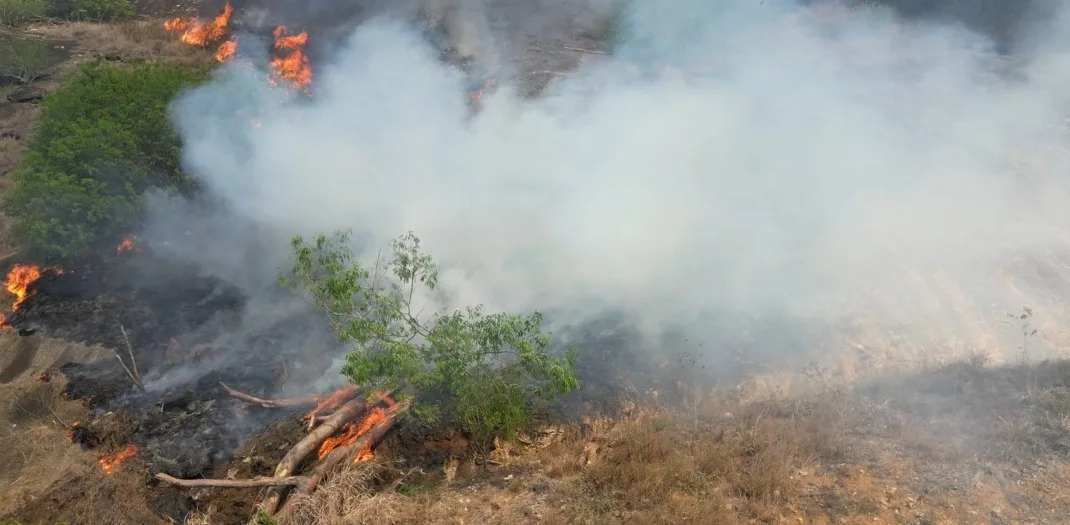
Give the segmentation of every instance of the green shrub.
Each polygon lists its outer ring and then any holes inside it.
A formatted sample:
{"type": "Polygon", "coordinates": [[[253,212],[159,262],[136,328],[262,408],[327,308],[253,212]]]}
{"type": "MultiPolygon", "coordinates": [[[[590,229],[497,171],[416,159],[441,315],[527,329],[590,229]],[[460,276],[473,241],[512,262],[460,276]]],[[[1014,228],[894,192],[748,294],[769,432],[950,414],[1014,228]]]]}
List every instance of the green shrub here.
{"type": "Polygon", "coordinates": [[[61,58],[49,41],[31,37],[9,36],[0,36],[0,76],[7,80],[19,83],[28,83],[51,74],[61,58]]]}
{"type": "Polygon", "coordinates": [[[47,96],[43,103],[43,116],[30,147],[12,178],[12,183],[7,192],[8,214],[13,220],[13,240],[41,256],[66,258],[83,255],[104,243],[112,243],[132,229],[139,215],[141,194],[150,187],[185,190],[191,186],[179,169],[180,142],[168,117],[168,103],[182,88],[198,81],[200,76],[182,68],[146,63],[127,70],[95,63],[84,66],[82,73],[65,86],[47,96]]]}
{"type": "Polygon", "coordinates": [[[17,25],[41,19],[46,17],[48,9],[47,4],[45,0],[0,0],[0,24],[9,25],[17,25]]]}
{"type": "Polygon", "coordinates": [[[412,300],[418,286],[432,292],[437,285],[438,269],[429,256],[420,251],[418,239],[411,233],[398,238],[392,243],[393,256],[369,269],[356,262],[348,247],[348,234],[340,232],[331,237],[319,234],[311,245],[298,236],[292,241],[296,261],[290,275],[280,277],[280,282],[308,293],[315,304],[325,312],[336,334],[354,346],[342,371],[353,382],[369,392],[406,386],[416,389],[414,412],[428,419],[441,418],[466,433],[479,445],[486,446],[496,437],[509,438],[532,421],[539,404],[579,387],[573,351],[557,357],[550,352],[550,336],[543,332],[541,315],[485,314],[480,307],[470,307],[462,311],[427,313],[413,310],[412,300]]]}
{"type": "Polygon", "coordinates": [[[72,20],[80,20],[96,22],[112,21],[132,17],[134,13],[130,0],[50,0],[48,11],[51,16],[72,20]]]}

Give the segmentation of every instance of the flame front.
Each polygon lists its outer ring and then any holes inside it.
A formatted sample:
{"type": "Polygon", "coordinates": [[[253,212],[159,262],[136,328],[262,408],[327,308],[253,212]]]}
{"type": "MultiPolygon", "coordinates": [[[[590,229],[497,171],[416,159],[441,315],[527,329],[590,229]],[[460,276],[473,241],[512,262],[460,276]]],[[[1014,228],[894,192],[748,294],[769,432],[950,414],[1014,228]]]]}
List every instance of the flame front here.
{"type": "Polygon", "coordinates": [[[129,235],[122,240],[116,247],[116,253],[120,254],[131,251],[135,248],[137,237],[132,235],[129,235]]]}
{"type": "Polygon", "coordinates": [[[308,38],[307,32],[303,31],[294,35],[286,35],[287,30],[286,26],[278,26],[274,32],[274,46],[277,51],[291,51],[286,55],[273,58],[271,64],[275,76],[288,81],[297,87],[307,86],[311,81],[311,70],[308,59],[303,50],[308,38]]]}
{"type": "Polygon", "coordinates": [[[318,451],[318,457],[321,459],[331,452],[334,448],[351,444],[359,438],[374,426],[385,418],[386,412],[384,408],[374,406],[362,420],[356,423],[352,422],[343,427],[342,431],[338,435],[330,437],[322,443],[318,451]]]}
{"type": "Polygon", "coordinates": [[[139,450],[138,446],[134,444],[129,444],[115,452],[101,457],[98,461],[101,468],[105,474],[112,474],[121,463],[137,454],[139,450]]]}
{"type": "MultiPolygon", "coordinates": [[[[197,17],[185,18],[178,17],[167,20],[163,25],[166,30],[174,32],[182,32],[180,38],[182,42],[194,46],[209,47],[221,41],[226,36],[228,23],[233,12],[233,8],[228,1],[221,12],[210,21],[203,21],[197,17]]],[[[217,60],[222,61],[234,53],[236,49],[236,43],[233,39],[222,43],[215,55],[217,60]]]]}

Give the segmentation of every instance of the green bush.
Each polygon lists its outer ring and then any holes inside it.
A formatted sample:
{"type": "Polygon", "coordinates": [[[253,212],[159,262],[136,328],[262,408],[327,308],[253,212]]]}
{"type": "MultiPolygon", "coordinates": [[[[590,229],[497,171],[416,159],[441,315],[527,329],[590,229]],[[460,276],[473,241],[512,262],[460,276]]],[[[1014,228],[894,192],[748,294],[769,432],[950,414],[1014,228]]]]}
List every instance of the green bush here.
{"type": "Polygon", "coordinates": [[[0,36],[0,76],[7,80],[25,84],[49,75],[60,61],[60,57],[50,42],[39,38],[14,36],[0,36]]]}
{"type": "Polygon", "coordinates": [[[0,24],[9,25],[18,25],[47,17],[48,7],[45,0],[0,0],[0,24]]]}
{"type": "Polygon", "coordinates": [[[298,236],[292,241],[296,261],[290,274],[279,278],[281,283],[308,293],[315,304],[325,312],[336,334],[353,345],[342,373],[367,392],[404,387],[415,389],[414,412],[428,419],[444,417],[446,422],[468,434],[478,445],[486,446],[497,437],[509,438],[533,420],[539,404],[579,387],[573,351],[557,357],[550,352],[550,336],[543,332],[541,315],[485,314],[480,307],[470,307],[462,311],[428,313],[413,310],[412,300],[418,286],[432,292],[437,285],[438,269],[429,256],[420,251],[418,239],[411,233],[397,238],[392,245],[392,257],[369,268],[355,261],[348,247],[348,234],[340,232],[331,237],[319,234],[311,245],[298,236]]]}
{"type": "Polygon", "coordinates": [[[112,21],[132,17],[134,13],[130,0],[50,0],[48,11],[51,16],[72,20],[80,20],[96,22],[112,21]]]}
{"type": "Polygon", "coordinates": [[[181,172],[179,165],[180,141],[168,117],[168,102],[182,89],[198,81],[201,76],[181,68],[156,64],[141,64],[128,70],[94,63],[83,67],[82,73],[65,86],[47,96],[43,103],[44,112],[33,141],[13,176],[7,194],[7,213],[13,220],[13,240],[41,256],[66,258],[83,255],[105,243],[112,243],[131,230],[138,219],[142,193],[150,187],[185,190],[190,188],[190,182],[181,172]]]}

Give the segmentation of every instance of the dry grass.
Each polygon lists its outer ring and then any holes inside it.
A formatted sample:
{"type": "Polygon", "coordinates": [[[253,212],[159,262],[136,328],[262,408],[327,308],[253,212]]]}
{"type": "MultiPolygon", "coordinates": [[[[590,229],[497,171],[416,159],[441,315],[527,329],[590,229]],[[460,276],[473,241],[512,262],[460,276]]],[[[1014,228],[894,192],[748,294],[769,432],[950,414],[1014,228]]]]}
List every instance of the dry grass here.
{"type": "Polygon", "coordinates": [[[85,416],[86,409],[79,404],[62,399],[63,380],[60,376],[47,383],[37,380],[38,375],[48,368],[66,361],[92,359],[103,355],[103,349],[52,340],[37,336],[23,338],[6,331],[0,333],[0,346],[3,350],[0,362],[0,443],[0,493],[7,495],[0,502],[0,516],[26,501],[46,491],[50,486],[94,466],[96,462],[67,440],[65,427],[85,416]]]}
{"type": "Polygon", "coordinates": [[[982,359],[967,360],[851,386],[826,382],[802,395],[779,388],[729,399],[706,393],[695,407],[650,409],[632,418],[596,425],[593,441],[567,432],[564,439],[501,456],[504,464],[486,471],[462,463],[457,479],[450,482],[444,472],[412,473],[382,457],[379,464],[351,466],[331,478],[315,493],[297,501],[297,523],[305,525],[517,523],[577,524],[715,524],[795,522],[812,523],[970,523],[989,515],[1005,520],[1045,523],[1070,511],[1070,502],[1061,496],[1070,486],[1070,466],[1063,448],[1070,440],[1070,363],[1046,363],[1028,367],[988,368],[982,359]],[[599,446],[596,460],[586,468],[580,459],[593,442],[599,446]]]}
{"type": "Polygon", "coordinates": [[[175,34],[164,30],[160,20],[138,20],[108,24],[76,22],[55,25],[40,25],[29,30],[59,41],[71,42],[75,51],[63,71],[68,74],[76,70],[76,64],[102,56],[125,61],[160,60],[170,63],[196,68],[204,68],[215,64],[211,51],[182,43],[175,34]]]}

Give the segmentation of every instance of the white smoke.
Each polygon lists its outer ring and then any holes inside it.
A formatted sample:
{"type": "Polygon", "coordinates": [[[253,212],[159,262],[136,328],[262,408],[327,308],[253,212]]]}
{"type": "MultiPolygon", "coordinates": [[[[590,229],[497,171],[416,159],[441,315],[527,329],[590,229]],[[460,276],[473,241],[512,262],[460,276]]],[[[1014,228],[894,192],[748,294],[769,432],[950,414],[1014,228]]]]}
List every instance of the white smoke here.
{"type": "Polygon", "coordinates": [[[614,308],[633,315],[652,331],[676,324],[702,337],[707,317],[725,311],[830,324],[854,319],[880,334],[894,330],[926,341],[989,345],[1021,338],[1003,316],[1027,304],[1052,315],[1069,289],[1066,278],[1069,216],[1065,119],[1070,67],[1064,22],[1047,24],[1028,65],[1016,65],[993,55],[991,41],[957,26],[901,22],[884,10],[805,8],[788,1],[636,0],[630,4],[614,56],[596,56],[531,101],[504,78],[474,117],[466,108],[466,81],[408,26],[386,18],[367,22],[328,60],[316,64],[313,99],[290,98],[265,84],[262,73],[239,61],[222,69],[214,81],[185,95],[174,106],[185,145],[184,163],[219,200],[270,232],[280,251],[249,259],[253,239],[209,218],[200,219],[221,241],[184,254],[232,273],[269,278],[285,264],[287,235],[353,228],[370,258],[393,237],[412,229],[444,269],[442,285],[459,305],[481,303],[492,309],[543,310],[576,322],[614,308]]]}

